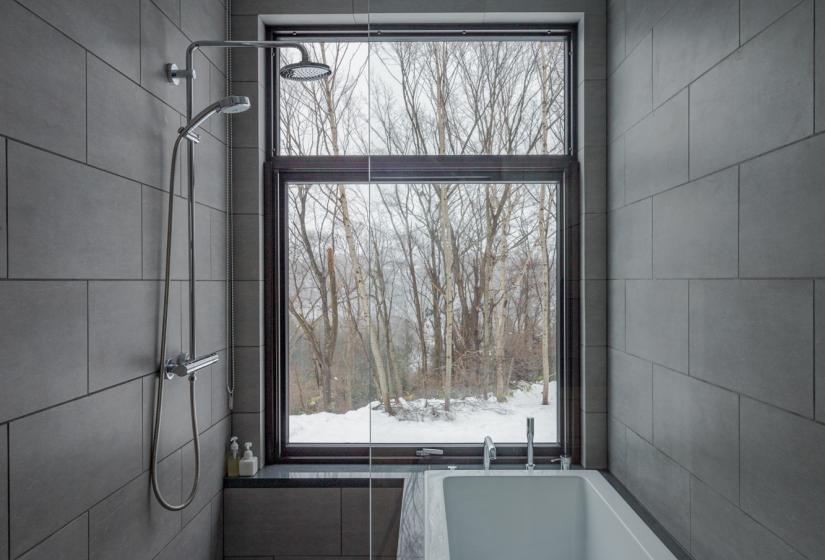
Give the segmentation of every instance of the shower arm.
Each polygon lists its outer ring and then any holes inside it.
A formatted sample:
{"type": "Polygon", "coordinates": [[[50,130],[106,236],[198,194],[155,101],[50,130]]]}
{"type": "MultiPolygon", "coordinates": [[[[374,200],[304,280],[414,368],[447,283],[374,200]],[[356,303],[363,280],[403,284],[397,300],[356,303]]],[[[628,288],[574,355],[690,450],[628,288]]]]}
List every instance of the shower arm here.
{"type": "MultiPolygon", "coordinates": [[[[301,53],[302,61],[309,61],[309,56],[306,47],[298,43],[274,41],[234,41],[203,40],[190,43],[186,50],[184,69],[179,69],[173,64],[166,64],[167,79],[172,83],[177,84],[179,79],[186,79],[186,117],[187,127],[191,122],[193,115],[193,82],[196,76],[193,66],[193,56],[195,51],[203,47],[234,48],[283,49],[287,48],[296,49],[301,53]]],[[[190,273],[189,292],[189,359],[196,359],[195,327],[196,323],[195,293],[194,230],[194,189],[195,185],[194,154],[194,142],[188,142],[187,156],[188,216],[189,239],[188,256],[188,265],[190,273]]],[[[227,278],[227,282],[231,282],[232,278],[227,278]]]]}

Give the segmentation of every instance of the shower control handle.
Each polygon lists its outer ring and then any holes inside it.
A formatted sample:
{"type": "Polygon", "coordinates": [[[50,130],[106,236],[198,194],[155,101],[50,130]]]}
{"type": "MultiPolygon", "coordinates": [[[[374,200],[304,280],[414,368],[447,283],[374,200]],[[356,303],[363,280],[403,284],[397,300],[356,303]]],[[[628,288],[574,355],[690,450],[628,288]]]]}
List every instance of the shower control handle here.
{"type": "Polygon", "coordinates": [[[174,359],[168,360],[165,369],[165,374],[168,379],[172,379],[175,375],[183,377],[193,376],[198,371],[219,361],[218,353],[212,353],[193,360],[189,360],[187,354],[180,354],[174,359]]]}

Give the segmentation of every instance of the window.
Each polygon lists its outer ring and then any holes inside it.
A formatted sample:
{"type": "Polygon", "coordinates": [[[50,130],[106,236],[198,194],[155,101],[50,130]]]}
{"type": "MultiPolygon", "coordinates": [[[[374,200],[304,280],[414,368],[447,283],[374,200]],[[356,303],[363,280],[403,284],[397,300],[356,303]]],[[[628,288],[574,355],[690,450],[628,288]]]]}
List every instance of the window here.
{"type": "MultiPolygon", "coordinates": [[[[525,449],[525,417],[536,417],[537,455],[554,455],[569,436],[570,421],[559,412],[570,405],[572,379],[564,374],[573,367],[564,335],[573,296],[569,275],[572,250],[564,213],[574,187],[571,130],[570,32],[534,29],[454,31],[434,28],[414,31],[387,29],[368,43],[350,30],[292,30],[286,35],[305,44],[313,57],[333,67],[333,78],[316,84],[273,80],[271,195],[268,202],[267,271],[269,388],[267,409],[269,461],[352,457],[357,460],[368,457],[402,460],[424,445],[444,448],[448,460],[479,455],[484,435],[493,436],[501,456],[521,457],[525,449]]],[[[294,51],[283,50],[274,64],[293,63],[294,51]]]]}

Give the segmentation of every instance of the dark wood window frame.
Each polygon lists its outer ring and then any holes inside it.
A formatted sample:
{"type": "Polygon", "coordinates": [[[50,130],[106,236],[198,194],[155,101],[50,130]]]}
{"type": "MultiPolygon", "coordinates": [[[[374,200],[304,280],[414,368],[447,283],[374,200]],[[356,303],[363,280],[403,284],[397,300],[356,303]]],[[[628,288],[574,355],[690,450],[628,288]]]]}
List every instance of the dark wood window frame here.
{"type": "MultiPolygon", "coordinates": [[[[287,297],[286,273],[288,264],[287,245],[287,186],[291,183],[322,182],[332,183],[489,182],[553,182],[559,185],[557,192],[560,217],[557,228],[557,289],[558,296],[557,359],[559,406],[557,410],[559,443],[535,444],[536,463],[548,462],[564,454],[571,455],[574,463],[580,462],[580,298],[579,294],[580,190],[578,163],[576,159],[576,110],[575,28],[563,26],[537,28],[533,26],[481,27],[430,26],[411,29],[389,26],[369,29],[371,34],[387,39],[401,37],[413,40],[451,37],[458,41],[468,33],[491,38],[565,36],[568,45],[566,130],[568,151],[567,155],[473,156],[281,156],[277,155],[277,57],[268,57],[266,102],[267,116],[267,159],[264,168],[264,369],[266,462],[343,463],[476,463],[481,461],[482,443],[476,445],[423,442],[412,444],[290,444],[288,440],[288,384],[287,373],[288,315],[283,304],[287,297]],[[424,445],[444,449],[444,456],[417,457],[415,451],[424,445]]],[[[268,38],[296,40],[365,40],[367,31],[365,27],[268,29],[268,38]]],[[[526,459],[526,446],[498,444],[499,463],[520,463],[526,459]]]]}

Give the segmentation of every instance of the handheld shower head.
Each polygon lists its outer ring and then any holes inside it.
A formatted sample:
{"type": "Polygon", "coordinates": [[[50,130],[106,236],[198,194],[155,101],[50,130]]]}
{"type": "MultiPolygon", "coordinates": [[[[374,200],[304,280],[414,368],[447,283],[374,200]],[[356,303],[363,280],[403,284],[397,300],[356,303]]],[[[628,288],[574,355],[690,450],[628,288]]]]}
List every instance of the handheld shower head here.
{"type": "Polygon", "coordinates": [[[299,62],[286,65],[281,68],[279,73],[281,77],[288,80],[301,81],[316,81],[328,77],[332,73],[331,69],[328,65],[308,60],[304,58],[299,62]]]}
{"type": "Polygon", "coordinates": [[[194,117],[190,121],[186,126],[179,129],[179,135],[197,143],[198,137],[193,132],[204,123],[209,118],[215,114],[220,113],[230,114],[239,113],[248,110],[251,105],[249,98],[245,96],[228,96],[208,106],[194,117]]]}

